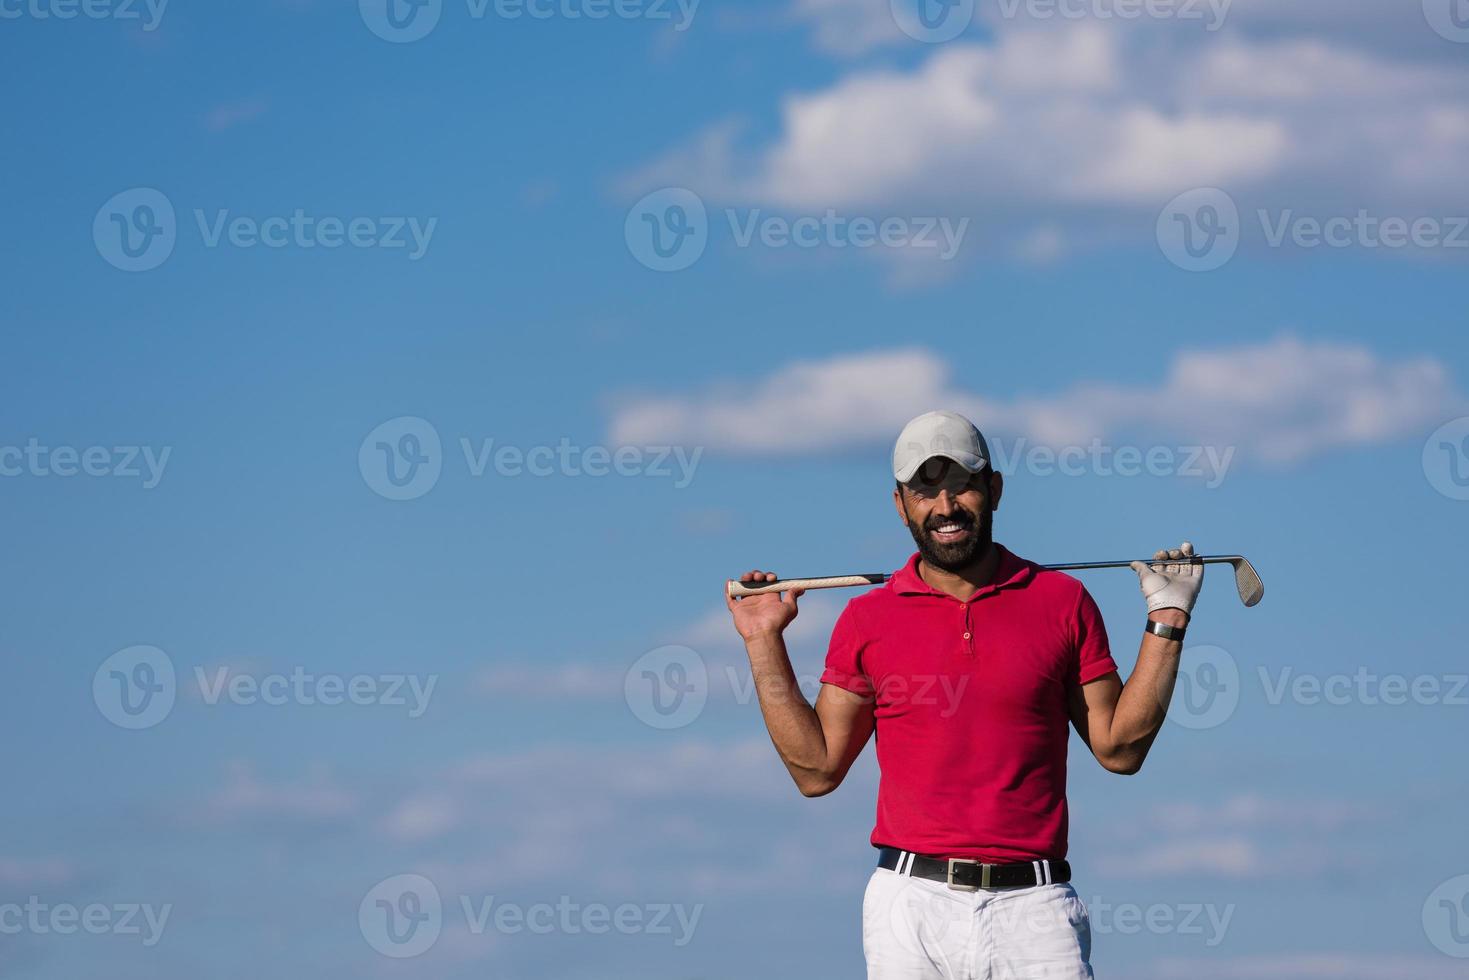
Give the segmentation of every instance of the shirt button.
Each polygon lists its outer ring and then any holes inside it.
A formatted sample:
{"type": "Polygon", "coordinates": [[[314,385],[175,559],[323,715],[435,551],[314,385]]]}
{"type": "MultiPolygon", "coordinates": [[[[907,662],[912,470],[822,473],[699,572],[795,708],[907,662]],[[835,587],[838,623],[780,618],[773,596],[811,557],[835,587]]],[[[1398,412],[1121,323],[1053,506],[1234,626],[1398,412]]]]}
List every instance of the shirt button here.
{"type": "Polygon", "coordinates": [[[971,637],[971,633],[967,632],[963,634],[963,638],[968,641],[971,637]]]}

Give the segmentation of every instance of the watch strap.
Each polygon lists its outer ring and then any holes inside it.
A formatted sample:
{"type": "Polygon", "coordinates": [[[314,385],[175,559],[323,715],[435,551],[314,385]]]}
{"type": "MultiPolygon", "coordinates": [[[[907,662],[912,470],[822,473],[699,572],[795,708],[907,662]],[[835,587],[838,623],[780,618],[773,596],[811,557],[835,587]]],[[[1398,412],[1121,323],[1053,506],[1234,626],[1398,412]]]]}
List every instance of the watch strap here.
{"type": "Polygon", "coordinates": [[[1145,632],[1154,634],[1168,640],[1182,641],[1188,628],[1173,626],[1149,619],[1145,627],[1145,632]]]}

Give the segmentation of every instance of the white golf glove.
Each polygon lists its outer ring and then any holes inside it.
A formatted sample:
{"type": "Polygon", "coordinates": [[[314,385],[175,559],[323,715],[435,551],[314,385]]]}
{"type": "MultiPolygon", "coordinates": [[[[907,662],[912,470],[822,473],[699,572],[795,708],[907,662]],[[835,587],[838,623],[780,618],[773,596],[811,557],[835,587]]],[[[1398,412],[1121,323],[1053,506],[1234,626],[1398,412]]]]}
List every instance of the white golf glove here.
{"type": "Polygon", "coordinates": [[[1149,612],[1164,608],[1177,608],[1190,614],[1202,585],[1204,568],[1202,564],[1169,563],[1169,559],[1178,560],[1192,557],[1195,553],[1192,543],[1185,541],[1176,549],[1157,551],[1153,563],[1133,562],[1130,566],[1139,576],[1141,589],[1146,599],[1149,612]]]}

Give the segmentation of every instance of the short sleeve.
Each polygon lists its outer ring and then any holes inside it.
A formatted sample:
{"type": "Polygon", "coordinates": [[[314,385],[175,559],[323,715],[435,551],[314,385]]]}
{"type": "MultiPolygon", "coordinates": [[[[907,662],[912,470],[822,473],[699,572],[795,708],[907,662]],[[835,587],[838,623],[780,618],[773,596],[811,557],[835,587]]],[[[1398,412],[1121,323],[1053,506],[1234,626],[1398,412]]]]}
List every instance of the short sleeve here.
{"type": "Polygon", "coordinates": [[[858,625],[852,602],[849,602],[840,614],[832,632],[821,683],[834,685],[865,698],[872,696],[873,686],[862,665],[862,651],[867,639],[858,625]]]}
{"type": "Polygon", "coordinates": [[[1075,660],[1072,675],[1078,684],[1084,685],[1117,670],[1117,666],[1110,654],[1110,648],[1105,626],[1099,609],[1087,590],[1081,587],[1076,614],[1075,660]]]}

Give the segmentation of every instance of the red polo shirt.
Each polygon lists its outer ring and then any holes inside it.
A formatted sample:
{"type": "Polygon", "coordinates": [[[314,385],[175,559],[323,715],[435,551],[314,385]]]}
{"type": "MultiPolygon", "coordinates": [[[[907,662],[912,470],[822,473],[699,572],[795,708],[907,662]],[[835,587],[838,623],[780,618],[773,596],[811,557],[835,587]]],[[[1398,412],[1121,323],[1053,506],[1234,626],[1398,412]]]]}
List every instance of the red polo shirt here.
{"type": "Polygon", "coordinates": [[[877,755],[881,772],[873,846],[892,846],[924,854],[1001,863],[1063,858],[1067,851],[1068,814],[1065,791],[1069,721],[1067,690],[1115,671],[1102,618],[1093,599],[1077,579],[1021,559],[997,544],[1000,558],[995,578],[964,602],[931,587],[917,573],[917,554],[883,586],[850,600],[834,627],[822,681],[875,699],[877,755]]]}

